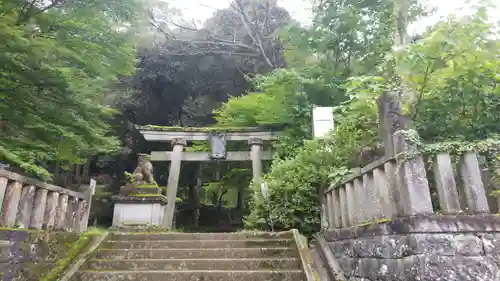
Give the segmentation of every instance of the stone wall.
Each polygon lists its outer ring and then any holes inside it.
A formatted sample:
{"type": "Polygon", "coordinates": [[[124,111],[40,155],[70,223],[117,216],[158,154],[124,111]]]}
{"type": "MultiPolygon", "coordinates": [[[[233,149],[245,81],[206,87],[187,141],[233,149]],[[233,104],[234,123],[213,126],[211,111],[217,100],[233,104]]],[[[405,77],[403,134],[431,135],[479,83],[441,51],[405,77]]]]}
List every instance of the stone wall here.
{"type": "Polygon", "coordinates": [[[51,232],[42,231],[28,230],[0,229],[0,281],[39,281],[57,266],[57,261],[66,258],[72,245],[79,239],[79,235],[74,233],[51,232]]]}
{"type": "Polygon", "coordinates": [[[398,218],[388,222],[353,227],[335,230],[324,233],[325,238],[333,254],[338,261],[348,281],[411,281],[415,280],[424,281],[487,281],[500,280],[500,216],[494,215],[472,216],[464,215],[462,216],[437,216],[398,218]]]}

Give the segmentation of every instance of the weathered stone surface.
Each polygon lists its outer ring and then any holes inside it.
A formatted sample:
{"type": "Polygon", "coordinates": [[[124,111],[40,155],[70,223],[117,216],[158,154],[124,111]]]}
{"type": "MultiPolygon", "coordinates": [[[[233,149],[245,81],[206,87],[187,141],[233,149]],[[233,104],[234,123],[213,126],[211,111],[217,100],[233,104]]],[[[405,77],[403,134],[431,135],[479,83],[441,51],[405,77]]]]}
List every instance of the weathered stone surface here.
{"type": "Polygon", "coordinates": [[[51,230],[54,228],[56,220],[56,213],[59,201],[59,196],[61,195],[57,192],[51,192],[48,194],[47,203],[47,207],[45,211],[44,218],[44,224],[46,229],[51,230]]]}
{"type": "Polygon", "coordinates": [[[372,258],[382,258],[386,259],[391,258],[400,258],[409,255],[409,245],[407,236],[390,235],[392,236],[381,236],[370,238],[362,238],[358,239],[354,242],[353,249],[355,256],[363,258],[365,257],[372,258]]]}
{"type": "Polygon", "coordinates": [[[23,186],[22,190],[17,214],[16,223],[20,228],[27,228],[29,227],[32,214],[34,200],[36,187],[32,185],[23,186]]]}
{"type": "Polygon", "coordinates": [[[492,234],[486,233],[487,234],[482,234],[481,237],[483,245],[484,250],[486,255],[491,255],[500,257],[500,233],[496,233],[492,234]]]}
{"type": "Polygon", "coordinates": [[[41,280],[43,275],[46,274],[56,266],[56,261],[67,256],[70,246],[78,239],[78,235],[70,233],[50,233],[42,231],[10,230],[0,230],[0,280],[30,281],[41,280]]]}
{"type": "Polygon", "coordinates": [[[456,254],[456,247],[454,238],[454,235],[448,234],[417,234],[409,236],[409,246],[412,254],[424,254],[438,255],[451,256],[456,254]]]}
{"type": "Polygon", "coordinates": [[[129,241],[108,241],[103,244],[103,248],[110,249],[168,249],[191,248],[189,249],[198,248],[255,248],[278,247],[291,247],[295,248],[295,242],[291,239],[258,239],[254,240],[202,240],[194,241],[188,240],[184,241],[180,240],[166,241],[139,241],[132,243],[129,241]]]}
{"type": "Polygon", "coordinates": [[[56,229],[60,230],[64,228],[66,224],[66,220],[68,209],[68,204],[69,196],[66,194],[61,194],[58,200],[58,204],[56,210],[55,221],[55,225],[56,229]]]}
{"type": "Polygon", "coordinates": [[[500,228],[500,216],[494,215],[434,215],[432,216],[419,216],[395,218],[388,222],[379,223],[375,222],[367,225],[357,226],[340,229],[336,229],[325,232],[325,237],[326,241],[331,241],[349,239],[354,239],[360,237],[371,237],[385,235],[410,234],[413,233],[456,233],[487,232],[497,232],[500,228]]]}
{"type": "Polygon", "coordinates": [[[41,229],[43,224],[47,198],[48,190],[40,188],[36,190],[35,197],[33,204],[33,210],[30,223],[30,227],[38,229],[41,229]]]}
{"type": "Polygon", "coordinates": [[[99,248],[77,273],[73,275],[71,281],[95,280],[124,281],[166,281],[170,280],[183,281],[286,281],[296,281],[311,280],[304,273],[302,260],[291,232],[277,233],[247,232],[235,233],[164,233],[148,234],[114,233],[99,248]]]}
{"type": "Polygon", "coordinates": [[[5,225],[8,227],[11,227],[15,225],[22,189],[22,184],[19,182],[12,182],[8,184],[6,189],[0,216],[0,224],[5,225]]]}
{"type": "Polygon", "coordinates": [[[434,281],[438,280],[447,281],[460,281],[464,280],[485,281],[496,281],[500,280],[499,269],[498,267],[492,259],[488,257],[472,257],[456,256],[452,257],[436,256],[425,256],[423,267],[424,271],[422,277],[422,281],[434,281]]]}
{"type": "Polygon", "coordinates": [[[166,240],[170,241],[175,240],[233,240],[248,239],[252,240],[260,238],[261,239],[265,239],[272,238],[270,239],[281,238],[279,239],[293,238],[292,232],[282,232],[276,233],[241,231],[243,232],[225,233],[190,233],[170,232],[149,234],[119,233],[114,233],[110,235],[109,240],[141,241],[150,240],[148,241],[157,240],[166,240]]]}
{"type": "Polygon", "coordinates": [[[383,225],[376,224],[332,231],[326,236],[330,238],[329,248],[337,259],[348,280],[361,279],[383,281],[473,281],[500,280],[500,230],[498,217],[493,215],[484,215],[472,216],[468,215],[454,216],[442,216],[399,218],[383,225]]]}
{"type": "Polygon", "coordinates": [[[91,280],[108,281],[135,280],[136,281],[233,281],[237,280],[254,281],[295,281],[304,280],[304,275],[302,270],[293,270],[277,271],[142,271],[95,272],[95,271],[80,272],[70,280],[73,281],[87,281],[91,280]]]}
{"type": "Polygon", "coordinates": [[[227,249],[223,249],[151,249],[121,250],[117,249],[111,250],[101,249],[95,254],[96,258],[103,259],[140,259],[170,259],[193,258],[209,258],[213,257],[226,258],[260,258],[264,257],[268,258],[291,257],[298,257],[297,249],[283,248],[248,248],[242,249],[231,248],[227,249]]]}
{"type": "Polygon", "coordinates": [[[302,265],[301,264],[300,259],[295,258],[277,259],[205,259],[201,260],[191,259],[161,260],[122,260],[118,261],[110,260],[106,261],[98,260],[91,260],[86,264],[84,269],[99,270],[179,270],[244,270],[267,269],[273,270],[286,269],[300,269],[302,265]]]}
{"type": "Polygon", "coordinates": [[[483,243],[480,237],[473,235],[468,235],[460,234],[455,237],[455,242],[457,250],[457,254],[467,256],[475,256],[484,255],[484,252],[483,243]]]}
{"type": "Polygon", "coordinates": [[[338,241],[330,243],[329,244],[331,249],[333,253],[336,258],[350,257],[354,257],[353,246],[353,245],[355,241],[353,240],[341,240],[343,241],[338,241]]]}
{"type": "Polygon", "coordinates": [[[357,259],[346,257],[338,259],[339,265],[343,272],[346,277],[354,276],[356,268],[357,268],[357,259]]]}

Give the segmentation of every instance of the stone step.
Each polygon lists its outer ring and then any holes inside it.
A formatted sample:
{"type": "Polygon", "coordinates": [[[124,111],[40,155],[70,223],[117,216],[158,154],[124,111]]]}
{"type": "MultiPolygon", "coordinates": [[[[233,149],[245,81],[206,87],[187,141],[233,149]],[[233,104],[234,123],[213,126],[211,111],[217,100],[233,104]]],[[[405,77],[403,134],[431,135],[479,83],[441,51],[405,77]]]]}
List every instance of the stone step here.
{"type": "Polygon", "coordinates": [[[302,270],[276,270],[270,271],[266,270],[244,271],[235,271],[231,270],[225,271],[214,271],[209,271],[100,271],[79,271],[72,277],[71,281],[128,281],[132,280],[141,281],[304,281],[304,274],[302,270]]]}
{"type": "Polygon", "coordinates": [[[190,249],[136,249],[132,250],[124,249],[100,249],[94,254],[94,258],[99,259],[113,259],[117,260],[130,259],[171,259],[194,258],[276,258],[291,257],[296,258],[298,257],[298,253],[296,249],[277,247],[272,248],[238,248],[190,249]]]}
{"type": "Polygon", "coordinates": [[[244,232],[222,233],[191,233],[169,232],[163,233],[114,233],[110,235],[109,240],[120,241],[137,241],[166,240],[170,241],[175,240],[254,240],[258,238],[261,239],[292,239],[294,235],[290,232],[271,233],[267,232],[244,232]]]}
{"type": "Polygon", "coordinates": [[[189,270],[247,270],[270,269],[276,270],[285,269],[301,269],[301,264],[300,259],[294,258],[270,258],[266,259],[166,259],[149,259],[127,260],[88,260],[81,269],[100,270],[174,270],[178,271],[189,270]]]}
{"type": "Polygon", "coordinates": [[[295,248],[294,240],[288,239],[257,239],[253,240],[247,239],[249,240],[176,240],[168,241],[164,240],[148,241],[108,241],[103,244],[102,248],[111,249],[159,249],[198,248],[255,248],[278,247],[286,247],[295,248]]]}

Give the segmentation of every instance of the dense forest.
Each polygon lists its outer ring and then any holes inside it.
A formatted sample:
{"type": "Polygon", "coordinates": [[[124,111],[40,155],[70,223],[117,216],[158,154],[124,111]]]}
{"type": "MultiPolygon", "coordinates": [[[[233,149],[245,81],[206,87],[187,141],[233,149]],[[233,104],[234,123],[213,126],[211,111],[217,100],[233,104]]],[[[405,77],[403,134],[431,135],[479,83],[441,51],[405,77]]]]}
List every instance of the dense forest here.
{"type": "MultiPolygon", "coordinates": [[[[265,181],[269,184],[269,193],[265,198],[250,184],[251,170],[249,164],[184,164],[181,185],[186,186],[183,197],[195,204],[231,207],[241,211],[249,228],[274,229],[300,228],[303,233],[314,233],[319,225],[318,193],[324,185],[342,178],[353,168],[365,165],[379,156],[381,145],[377,101],[381,94],[389,93],[402,103],[404,115],[418,134],[417,145],[451,146],[460,147],[478,141],[498,141],[500,119],[500,23],[494,23],[487,17],[491,2],[481,1],[470,16],[451,16],[413,37],[407,36],[407,26],[433,11],[416,0],[326,0],[315,2],[311,26],[302,26],[275,0],[234,0],[201,25],[184,19],[183,15],[167,1],[151,0],[93,1],[39,0],[0,0],[0,123],[0,162],[16,171],[59,184],[58,175],[86,164],[88,174],[108,177],[102,182],[101,196],[115,193],[122,184],[125,171],[134,169],[137,154],[157,149],[150,143],[146,143],[135,129],[135,125],[202,127],[215,125],[236,127],[279,126],[285,133],[272,145],[276,157],[266,165],[265,181]],[[311,114],[313,106],[334,106],[335,128],[330,138],[313,140],[311,132],[311,114]]],[[[157,181],[164,186],[166,165],[155,165],[157,181]]],[[[487,161],[496,168],[498,155],[493,153],[487,161]]],[[[195,144],[187,149],[204,149],[203,144],[195,144]]]]}

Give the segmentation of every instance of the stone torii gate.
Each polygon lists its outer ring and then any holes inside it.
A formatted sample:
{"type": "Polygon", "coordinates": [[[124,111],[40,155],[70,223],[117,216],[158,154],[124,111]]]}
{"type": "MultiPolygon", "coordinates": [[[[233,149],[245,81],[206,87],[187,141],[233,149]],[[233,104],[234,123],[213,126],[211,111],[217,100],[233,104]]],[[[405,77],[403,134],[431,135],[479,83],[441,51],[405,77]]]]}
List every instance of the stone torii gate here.
{"type": "Polygon", "coordinates": [[[262,151],[263,141],[275,140],[279,133],[278,132],[261,128],[194,128],[147,126],[138,126],[137,128],[144,137],[146,141],[157,142],[171,142],[173,148],[172,151],[151,151],[151,162],[166,161],[171,161],[169,172],[167,187],[167,205],[164,216],[165,227],[171,230],[174,217],[175,205],[181,166],[181,161],[196,161],[200,162],[211,161],[252,161],[253,181],[259,183],[261,178],[262,170],[262,160],[271,160],[271,151],[262,151]],[[186,146],[188,141],[209,141],[211,148],[211,152],[183,152],[186,146]],[[226,141],[247,141],[250,147],[249,151],[226,151],[226,141]]]}

